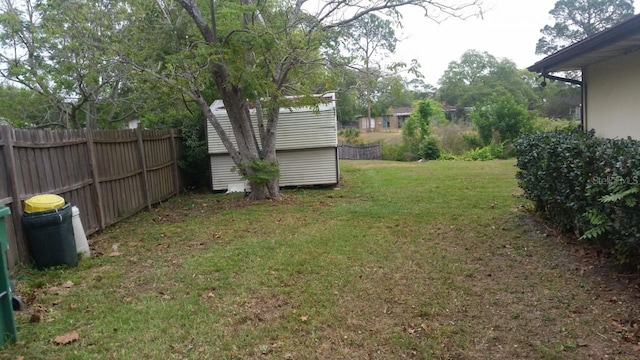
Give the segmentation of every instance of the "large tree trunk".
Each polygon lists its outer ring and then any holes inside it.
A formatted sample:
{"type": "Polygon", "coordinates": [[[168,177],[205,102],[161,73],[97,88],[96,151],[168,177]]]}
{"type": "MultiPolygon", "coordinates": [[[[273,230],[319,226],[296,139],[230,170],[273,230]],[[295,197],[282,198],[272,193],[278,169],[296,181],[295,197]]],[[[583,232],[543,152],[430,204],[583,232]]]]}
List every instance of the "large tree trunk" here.
{"type": "Polygon", "coordinates": [[[248,200],[255,200],[276,199],[280,197],[279,184],[279,179],[275,178],[270,180],[265,184],[260,184],[250,181],[249,180],[249,185],[251,189],[248,200]]]}
{"type": "MultiPolygon", "coordinates": [[[[240,156],[240,161],[234,163],[244,174],[253,175],[255,172],[248,164],[255,161],[266,161],[277,164],[275,149],[275,141],[265,143],[265,148],[260,150],[249,111],[249,105],[242,92],[225,89],[221,93],[223,102],[233,129],[236,141],[238,152],[240,156]]],[[[280,197],[278,178],[273,178],[265,182],[249,181],[251,192],[248,200],[260,200],[280,197]]]]}
{"type": "MultiPolygon", "coordinates": [[[[254,174],[254,170],[247,165],[256,160],[263,160],[270,161],[277,164],[276,154],[274,145],[265,147],[261,153],[258,149],[257,144],[251,144],[253,137],[249,140],[240,136],[242,129],[246,129],[251,126],[251,120],[246,112],[242,111],[238,108],[234,111],[229,111],[225,104],[232,125],[237,145],[237,150],[211,111],[204,99],[199,99],[198,103],[207,116],[208,120],[217,133],[225,147],[228,151],[235,165],[241,172],[250,176],[254,174]]],[[[250,193],[248,200],[259,200],[280,198],[279,183],[279,178],[273,178],[265,182],[249,181],[250,193]]],[[[242,100],[246,105],[246,100],[242,100]]]]}
{"type": "MultiPolygon", "coordinates": [[[[208,120],[215,130],[241,174],[245,174],[250,178],[256,171],[248,165],[257,161],[265,161],[277,164],[275,145],[275,135],[278,112],[275,113],[275,118],[270,114],[269,122],[266,133],[271,134],[263,143],[263,149],[260,149],[259,142],[256,137],[249,110],[249,104],[240,88],[223,86],[226,73],[224,67],[213,67],[212,71],[215,75],[216,82],[220,81],[219,88],[221,97],[230,121],[236,142],[235,147],[211,111],[205,99],[201,97],[197,100],[201,108],[205,113],[208,120]]],[[[260,200],[276,198],[280,198],[279,181],[277,177],[263,181],[249,180],[250,191],[249,200],[260,200]]]]}

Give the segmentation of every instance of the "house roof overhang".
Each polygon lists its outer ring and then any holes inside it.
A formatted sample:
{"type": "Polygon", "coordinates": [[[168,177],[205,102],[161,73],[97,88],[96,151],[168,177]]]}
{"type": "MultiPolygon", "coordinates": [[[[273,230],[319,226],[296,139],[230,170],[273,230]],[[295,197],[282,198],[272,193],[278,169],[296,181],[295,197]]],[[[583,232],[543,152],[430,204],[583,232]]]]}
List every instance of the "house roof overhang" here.
{"type": "Polygon", "coordinates": [[[640,50],[640,15],[637,15],[621,23],[567,47],[537,62],[533,65],[527,68],[529,71],[536,72],[546,75],[551,72],[577,70],[589,65],[611,58],[628,54],[632,52],[640,50]]]}

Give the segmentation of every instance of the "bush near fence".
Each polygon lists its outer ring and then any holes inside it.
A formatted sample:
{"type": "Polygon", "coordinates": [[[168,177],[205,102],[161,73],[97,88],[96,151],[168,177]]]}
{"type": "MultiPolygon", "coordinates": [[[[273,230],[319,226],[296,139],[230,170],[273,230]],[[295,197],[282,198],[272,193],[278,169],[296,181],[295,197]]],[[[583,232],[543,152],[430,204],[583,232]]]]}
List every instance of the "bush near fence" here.
{"type": "Polygon", "coordinates": [[[57,194],[79,209],[86,234],[89,235],[153,205],[179,193],[181,186],[181,179],[178,167],[182,149],[177,132],[173,130],[160,131],[156,130],[60,130],[52,131],[17,129],[4,125],[0,127],[0,204],[11,207],[12,215],[5,218],[8,226],[7,232],[10,248],[8,254],[9,266],[29,260],[27,244],[22,227],[23,201],[37,194],[57,194]]]}
{"type": "Polygon", "coordinates": [[[593,132],[585,133],[579,130],[564,131],[529,134],[520,138],[516,144],[518,173],[517,178],[527,198],[534,202],[537,210],[547,215],[550,220],[565,231],[574,233],[583,239],[594,239],[607,246],[619,264],[638,266],[640,262],[640,212],[638,208],[640,201],[640,141],[628,139],[604,139],[595,137],[593,132]]]}

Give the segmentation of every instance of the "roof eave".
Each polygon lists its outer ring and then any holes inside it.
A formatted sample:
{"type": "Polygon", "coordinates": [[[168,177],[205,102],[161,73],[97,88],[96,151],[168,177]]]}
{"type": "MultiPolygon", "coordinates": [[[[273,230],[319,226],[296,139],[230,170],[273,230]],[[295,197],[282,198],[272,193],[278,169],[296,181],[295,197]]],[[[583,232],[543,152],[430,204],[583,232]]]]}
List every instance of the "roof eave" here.
{"type": "Polygon", "coordinates": [[[622,40],[640,31],[640,15],[636,15],[621,23],[610,28],[569,46],[539,61],[526,69],[532,72],[545,73],[556,71],[573,70],[579,70],[582,67],[576,65],[567,67],[566,63],[574,58],[598,49],[608,44],[622,40]]]}

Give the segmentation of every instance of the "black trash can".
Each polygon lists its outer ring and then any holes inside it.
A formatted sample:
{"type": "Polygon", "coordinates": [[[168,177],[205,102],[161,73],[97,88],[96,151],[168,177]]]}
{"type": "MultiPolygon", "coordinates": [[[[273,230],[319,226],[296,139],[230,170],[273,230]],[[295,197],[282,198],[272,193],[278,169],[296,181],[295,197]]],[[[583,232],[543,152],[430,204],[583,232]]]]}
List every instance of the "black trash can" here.
{"type": "Polygon", "coordinates": [[[77,266],[78,260],[72,222],[72,206],[68,203],[63,206],[56,209],[31,213],[25,213],[22,218],[30,254],[35,266],[40,269],[55,266],[65,265],[71,267],[77,266]]]}

